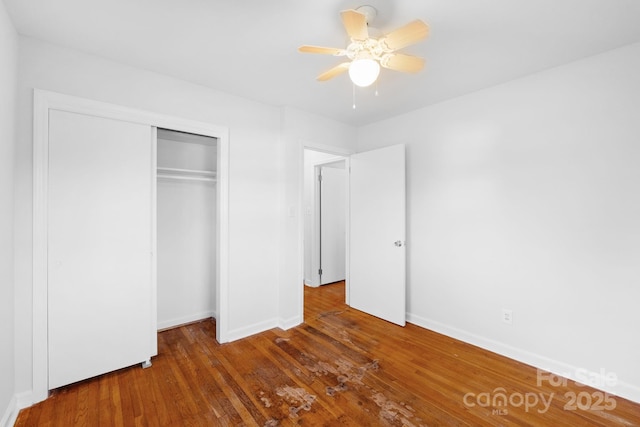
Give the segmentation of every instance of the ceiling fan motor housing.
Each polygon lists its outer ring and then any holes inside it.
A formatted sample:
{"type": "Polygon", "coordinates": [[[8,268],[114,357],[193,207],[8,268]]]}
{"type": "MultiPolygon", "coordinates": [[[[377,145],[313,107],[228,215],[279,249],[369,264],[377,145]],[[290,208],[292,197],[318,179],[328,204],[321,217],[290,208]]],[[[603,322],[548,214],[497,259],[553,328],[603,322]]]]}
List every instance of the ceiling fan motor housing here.
{"type": "Polygon", "coordinates": [[[368,26],[372,26],[371,25],[377,16],[378,13],[376,8],[370,5],[364,5],[357,7],[355,10],[365,16],[366,20],[368,26]]]}
{"type": "Polygon", "coordinates": [[[386,56],[392,53],[394,51],[388,48],[384,42],[384,38],[379,40],[373,38],[369,38],[361,41],[359,40],[353,40],[347,48],[346,55],[350,60],[368,58],[380,61],[386,56]]]}

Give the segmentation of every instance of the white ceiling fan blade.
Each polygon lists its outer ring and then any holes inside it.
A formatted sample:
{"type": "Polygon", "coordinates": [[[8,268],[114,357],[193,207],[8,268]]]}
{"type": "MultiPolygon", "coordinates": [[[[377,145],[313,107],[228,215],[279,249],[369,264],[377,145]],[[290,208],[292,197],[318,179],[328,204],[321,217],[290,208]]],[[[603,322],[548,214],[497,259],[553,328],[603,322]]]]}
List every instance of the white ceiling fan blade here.
{"type": "Polygon", "coordinates": [[[369,37],[368,34],[367,20],[365,15],[354,10],[346,10],[341,12],[341,16],[343,24],[350,38],[356,40],[365,40],[369,37]]]}
{"type": "Polygon", "coordinates": [[[398,50],[415,43],[427,37],[429,30],[429,26],[420,20],[415,20],[402,27],[399,28],[391,32],[379,40],[391,50],[398,50]]]}
{"type": "Polygon", "coordinates": [[[350,62],[344,62],[321,74],[317,77],[318,82],[319,81],[326,81],[348,70],[350,65],[350,62]]]}
{"type": "Polygon", "coordinates": [[[405,54],[389,54],[384,56],[380,62],[381,66],[385,68],[397,71],[412,73],[416,73],[423,69],[425,62],[423,58],[405,54]]]}
{"type": "Polygon", "coordinates": [[[337,56],[346,56],[346,50],[337,48],[324,47],[308,45],[303,45],[298,48],[298,51],[302,53],[326,54],[337,56]]]}

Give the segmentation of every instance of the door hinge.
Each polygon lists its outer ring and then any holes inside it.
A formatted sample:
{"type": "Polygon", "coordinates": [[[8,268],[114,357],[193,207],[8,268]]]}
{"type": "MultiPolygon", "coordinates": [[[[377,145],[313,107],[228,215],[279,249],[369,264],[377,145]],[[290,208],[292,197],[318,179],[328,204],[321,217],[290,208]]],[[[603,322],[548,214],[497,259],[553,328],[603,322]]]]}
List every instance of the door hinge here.
{"type": "Polygon", "coordinates": [[[318,181],[321,182],[322,182],[322,176],[320,173],[318,176],[318,181]]]}
{"type": "Polygon", "coordinates": [[[322,275],[323,274],[323,270],[321,269],[319,269],[318,272],[319,275],[322,275]]]}

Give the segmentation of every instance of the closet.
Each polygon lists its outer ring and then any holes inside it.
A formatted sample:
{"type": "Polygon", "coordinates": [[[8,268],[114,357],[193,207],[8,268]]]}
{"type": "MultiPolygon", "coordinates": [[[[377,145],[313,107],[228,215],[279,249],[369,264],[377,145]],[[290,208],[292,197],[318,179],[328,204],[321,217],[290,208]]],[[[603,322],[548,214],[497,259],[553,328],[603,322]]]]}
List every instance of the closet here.
{"type": "Polygon", "coordinates": [[[216,294],[226,292],[228,232],[228,128],[35,89],[34,94],[33,304],[33,395],[35,401],[45,400],[52,389],[136,364],[148,367],[157,352],[157,330],[210,317],[218,318],[216,339],[224,341],[225,306],[216,301],[216,294]]]}
{"type": "Polygon", "coordinates": [[[159,330],[210,317],[215,317],[216,245],[216,185],[217,139],[215,138],[158,128],[157,136],[157,310],[159,330]]]}
{"type": "Polygon", "coordinates": [[[49,113],[48,178],[48,293],[48,390],[144,361],[146,367],[157,351],[154,327],[162,329],[214,316],[215,299],[216,256],[215,252],[217,139],[156,128],[147,125],[71,112],[54,110],[49,113]],[[156,224],[156,286],[153,279],[153,220],[156,224]],[[154,180],[156,206],[153,210],[154,180]],[[155,163],[158,170],[153,174],[151,168],[155,163]]]}

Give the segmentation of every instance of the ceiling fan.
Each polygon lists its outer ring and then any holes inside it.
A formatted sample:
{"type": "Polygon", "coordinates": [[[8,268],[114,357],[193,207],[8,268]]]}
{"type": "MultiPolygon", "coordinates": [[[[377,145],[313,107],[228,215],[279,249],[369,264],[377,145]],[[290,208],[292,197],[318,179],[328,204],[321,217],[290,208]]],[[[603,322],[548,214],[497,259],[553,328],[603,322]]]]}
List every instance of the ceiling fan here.
{"type": "Polygon", "coordinates": [[[380,67],[396,71],[415,73],[421,70],[424,66],[424,59],[416,56],[396,52],[399,50],[415,43],[427,37],[430,28],[422,20],[415,20],[389,33],[378,38],[370,37],[368,24],[372,22],[378,11],[372,6],[359,6],[356,10],[346,10],[341,12],[341,18],[345,29],[350,38],[350,42],[345,49],[305,45],[298,48],[299,52],[305,53],[326,54],[348,58],[349,61],[341,63],[318,76],[317,80],[326,81],[347,71],[354,84],[363,87],[368,86],[375,82],[380,72],[380,67]]]}

